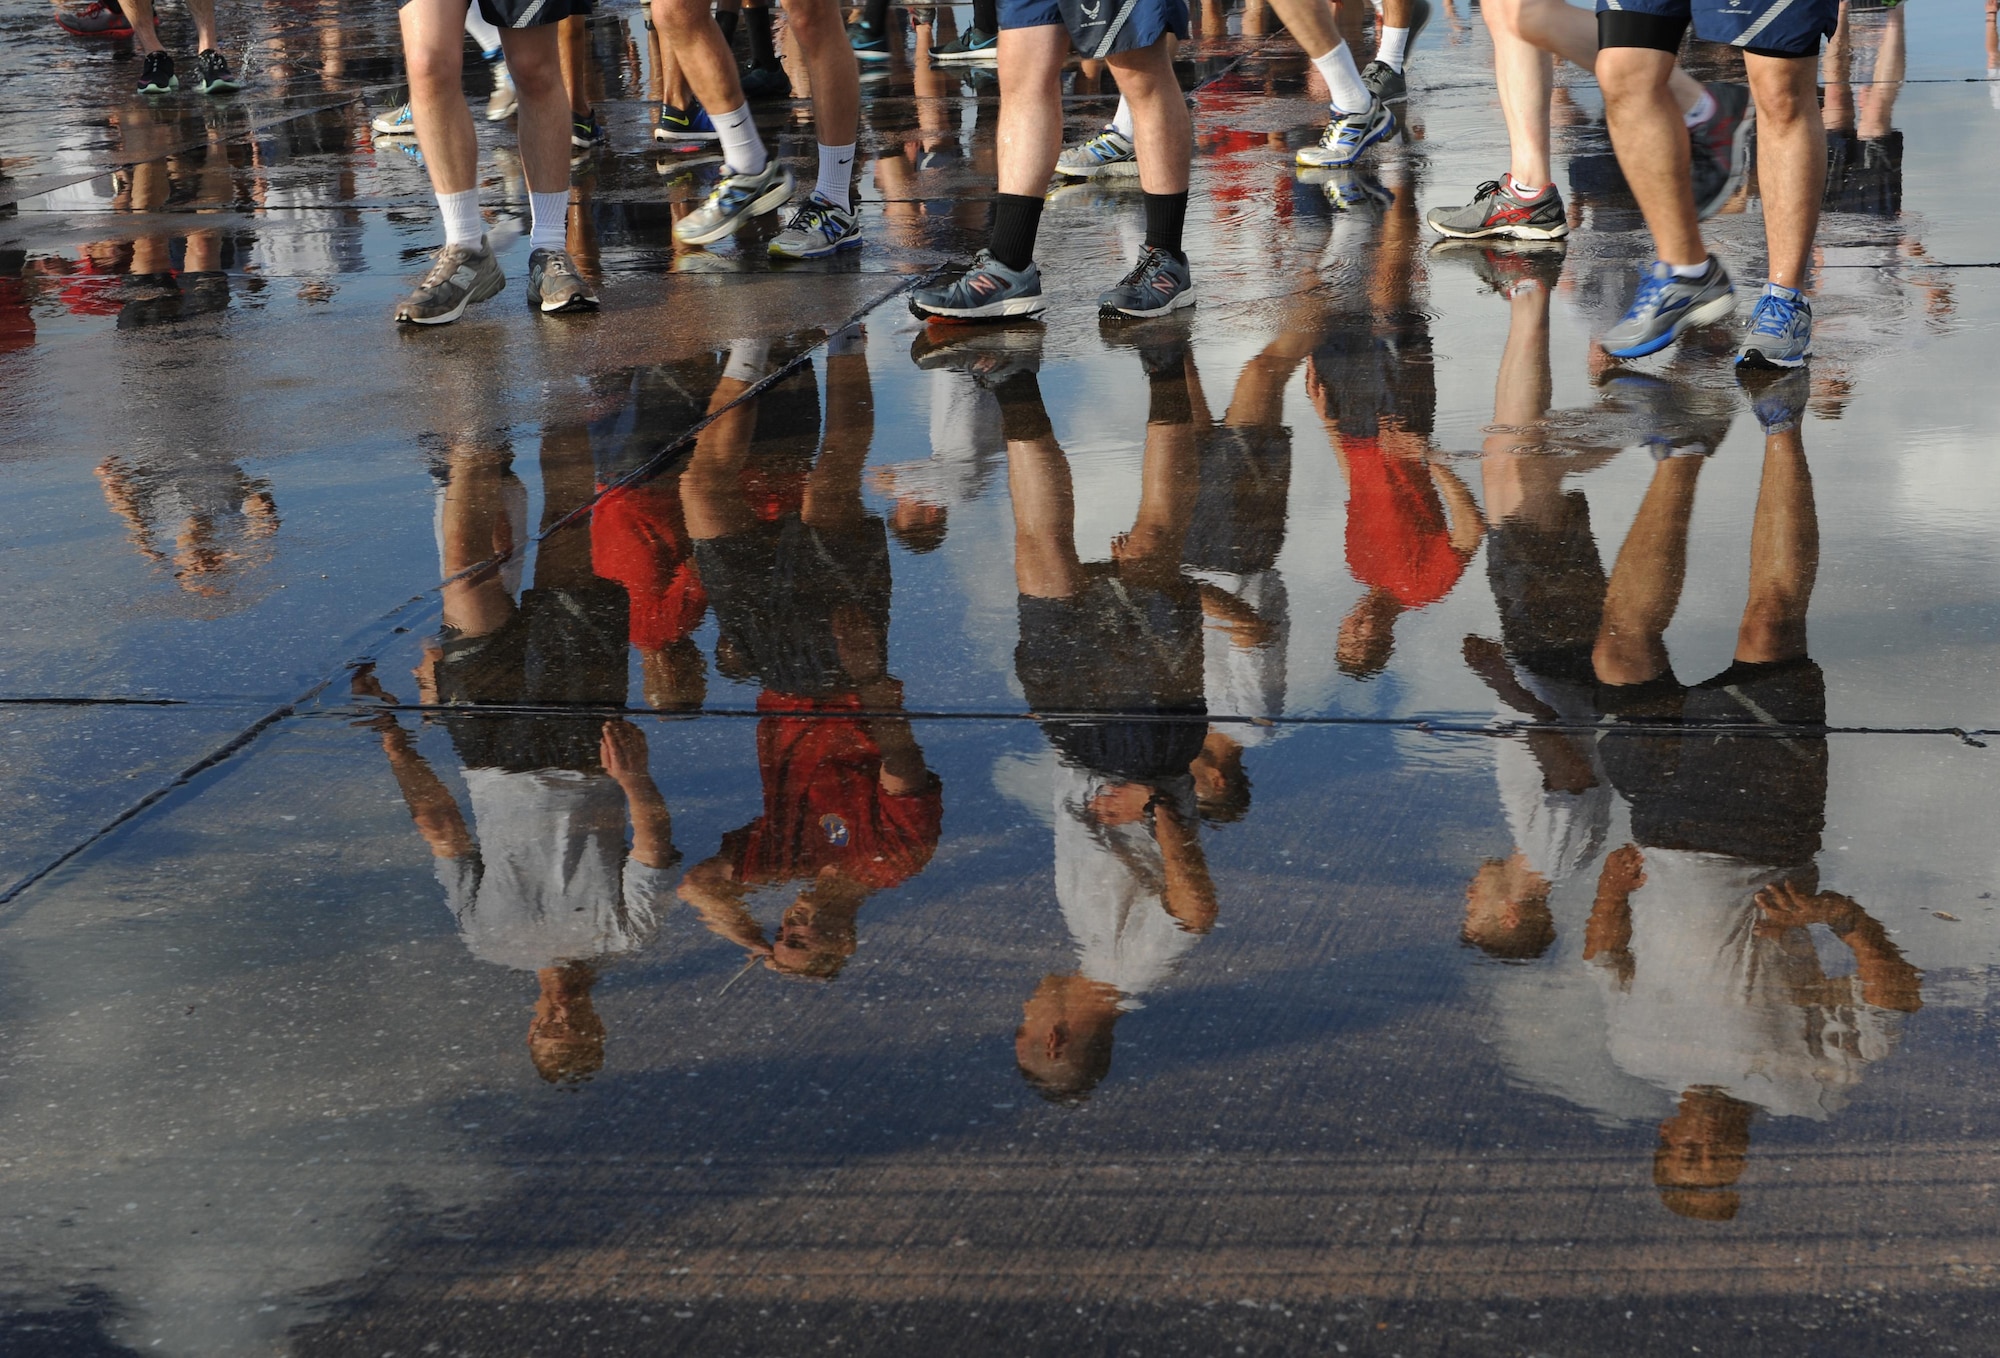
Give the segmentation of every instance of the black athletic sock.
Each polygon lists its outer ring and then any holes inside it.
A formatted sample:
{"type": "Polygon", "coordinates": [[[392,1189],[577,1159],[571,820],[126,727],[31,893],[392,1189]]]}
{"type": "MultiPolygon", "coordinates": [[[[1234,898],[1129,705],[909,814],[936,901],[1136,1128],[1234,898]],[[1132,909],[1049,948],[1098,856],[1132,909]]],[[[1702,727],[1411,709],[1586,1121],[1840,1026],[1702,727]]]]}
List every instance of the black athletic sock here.
{"type": "Polygon", "coordinates": [[[1192,423],[1191,399],[1184,367],[1177,366],[1168,372],[1149,374],[1149,408],[1147,422],[1151,424],[1187,425],[1192,423]]]}
{"type": "Polygon", "coordinates": [[[722,33],[726,45],[733,45],[739,22],[739,11],[735,9],[717,10],[714,16],[716,22],[722,33]]]}
{"type": "Polygon", "coordinates": [[[994,259],[1006,267],[1018,271],[1032,263],[1039,222],[1045,203],[1042,196],[1003,194],[998,195],[988,249],[994,259]]]}
{"type": "Polygon", "coordinates": [[[1186,263],[1187,259],[1182,250],[1183,229],[1189,198],[1188,191],[1171,194],[1143,193],[1146,225],[1144,245],[1163,248],[1179,262],[1186,263]]]}
{"type": "Polygon", "coordinates": [[[862,24],[871,34],[880,35],[885,34],[888,24],[889,0],[864,0],[862,24]]]}
{"type": "Polygon", "coordinates": [[[759,7],[746,9],[744,21],[749,37],[751,66],[768,67],[778,64],[773,35],[773,18],[769,8],[759,7]]]}
{"type": "Polygon", "coordinates": [[[998,0],[973,0],[972,11],[974,28],[989,36],[997,35],[998,29],[997,4],[998,0]]]}
{"type": "Polygon", "coordinates": [[[1034,442],[1052,434],[1052,425],[1046,412],[1036,374],[1022,370],[1011,375],[992,388],[1000,406],[1003,437],[1009,442],[1034,442]]]}

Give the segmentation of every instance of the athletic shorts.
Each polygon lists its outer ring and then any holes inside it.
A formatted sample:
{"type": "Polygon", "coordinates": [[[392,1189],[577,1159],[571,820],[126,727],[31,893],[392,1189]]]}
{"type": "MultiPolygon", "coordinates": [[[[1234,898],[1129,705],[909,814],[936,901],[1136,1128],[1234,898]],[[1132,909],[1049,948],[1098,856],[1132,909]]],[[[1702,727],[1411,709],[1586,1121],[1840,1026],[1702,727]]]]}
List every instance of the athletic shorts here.
{"type": "Polygon", "coordinates": [[[1183,561],[1190,569],[1248,575],[1272,568],[1283,545],[1291,464],[1291,432],[1284,426],[1222,426],[1206,431],[1202,439],[1198,494],[1183,551],[1183,561]]]}
{"type": "Polygon", "coordinates": [[[1607,579],[1591,528],[1588,505],[1583,492],[1574,489],[1562,494],[1554,523],[1546,526],[1521,520],[1501,519],[1492,525],[1486,541],[1489,583],[1499,612],[1502,639],[1509,656],[1538,676],[1582,684],[1594,684],[1593,649],[1600,627],[1607,579]]]}
{"type": "Polygon", "coordinates": [[[998,0],[999,25],[1003,30],[1062,25],[1068,30],[1077,51],[1088,58],[1101,59],[1115,53],[1146,49],[1168,31],[1185,41],[1190,34],[1187,0],[998,0]]]}
{"type": "MultiPolygon", "coordinates": [[[[439,701],[452,705],[511,704],[623,706],[627,697],[628,602],[624,589],[605,581],[582,587],[526,590],[514,615],[495,632],[476,637],[447,631],[437,672],[439,701]]],[[[451,711],[443,719],[464,766],[522,772],[545,769],[598,773],[603,717],[488,715],[451,711]]]]}
{"type": "Polygon", "coordinates": [[[483,18],[497,28],[523,29],[556,23],[566,18],[587,15],[594,10],[594,0],[477,0],[477,6],[483,18]]]}
{"type": "Polygon", "coordinates": [[[758,523],[743,532],[693,543],[697,571],[719,624],[718,666],[733,677],[751,678],[773,692],[801,698],[828,698],[853,692],[857,682],[842,664],[836,616],[843,608],[856,610],[884,638],[889,624],[891,572],[884,522],[870,515],[853,533],[823,532],[791,514],[772,523],[758,523]]]}
{"type": "Polygon", "coordinates": [[[1836,31],[1840,0],[1597,0],[1599,47],[1638,47],[1677,53],[1690,22],[1698,40],[1732,45],[1754,54],[1788,58],[1817,56],[1823,39],[1836,31]]]}
{"type": "Polygon", "coordinates": [[[1336,317],[1312,355],[1317,375],[1340,433],[1345,437],[1378,438],[1385,422],[1406,432],[1426,436],[1433,433],[1436,399],[1432,344],[1426,317],[1412,312],[1380,316],[1353,314],[1336,317]]]}

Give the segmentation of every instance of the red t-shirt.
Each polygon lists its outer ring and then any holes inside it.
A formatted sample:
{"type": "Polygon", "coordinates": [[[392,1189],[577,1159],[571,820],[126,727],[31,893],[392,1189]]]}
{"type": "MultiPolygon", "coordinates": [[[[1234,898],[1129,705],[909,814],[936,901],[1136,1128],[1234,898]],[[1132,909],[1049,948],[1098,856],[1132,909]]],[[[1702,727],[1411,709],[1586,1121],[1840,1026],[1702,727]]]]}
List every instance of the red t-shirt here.
{"type": "Polygon", "coordinates": [[[831,865],[871,890],[892,887],[911,879],[927,865],[941,836],[942,786],[934,775],[918,793],[892,796],[880,781],[882,755],[861,718],[823,715],[861,710],[858,696],[812,699],[767,693],[759,697],[758,753],[765,807],[760,819],[728,836],[723,845],[738,881],[750,884],[809,878],[831,865]]]}
{"type": "Polygon", "coordinates": [[[614,489],[604,494],[592,512],[592,568],[600,578],[616,581],[626,589],[630,599],[630,641],[637,648],[650,651],[687,638],[700,624],[707,607],[706,595],[694,565],[676,479],[614,489]]]}
{"type": "Polygon", "coordinates": [[[1446,597],[1462,574],[1467,560],[1451,545],[1446,512],[1425,462],[1385,454],[1375,439],[1344,438],[1350,485],[1346,537],[1347,560],[1351,573],[1363,585],[1384,590],[1406,608],[1420,608],[1446,597]]]}

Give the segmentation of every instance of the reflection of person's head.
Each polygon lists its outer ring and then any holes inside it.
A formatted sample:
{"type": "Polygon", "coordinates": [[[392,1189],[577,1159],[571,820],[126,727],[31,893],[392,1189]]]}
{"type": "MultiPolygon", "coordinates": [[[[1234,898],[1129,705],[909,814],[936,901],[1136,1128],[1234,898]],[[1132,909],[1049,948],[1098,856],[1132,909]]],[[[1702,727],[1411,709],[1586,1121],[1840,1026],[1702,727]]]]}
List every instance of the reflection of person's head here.
{"type": "Polygon", "coordinates": [[[1225,732],[1211,730],[1206,737],[1202,750],[1190,766],[1200,817],[1211,824],[1233,823],[1243,819],[1251,806],[1251,783],[1244,765],[1244,747],[1225,732]]]}
{"type": "Polygon", "coordinates": [[[660,711],[685,711],[699,709],[703,704],[706,694],[706,668],[701,651],[692,639],[683,639],[652,650],[641,650],[640,657],[643,693],[648,706],[660,711]]]}
{"type": "Polygon", "coordinates": [[[1386,668],[1394,647],[1394,624],[1402,610],[1401,603],[1386,590],[1376,587],[1364,594],[1340,624],[1336,648],[1336,662],[1342,672],[1357,680],[1370,680],[1386,668]]]}
{"type": "Polygon", "coordinates": [[[935,550],[945,542],[948,524],[947,507],[908,497],[897,500],[891,513],[889,527],[899,543],[913,554],[924,554],[935,550]]]}
{"type": "Polygon", "coordinates": [[[537,974],[541,989],[527,1039],[532,1062],[543,1079],[553,1084],[579,1083],[592,1077],[603,1066],[606,1029],[594,1010],[590,993],[596,979],[595,969],[587,962],[573,962],[540,970],[537,974]]]}
{"type": "Polygon", "coordinates": [[[1120,1014],[1117,989],[1079,975],[1047,976],[1023,1007],[1023,1019],[1015,1038],[1016,1061],[1024,1079],[1051,1103],[1080,1104],[1108,1074],[1112,1060],[1115,1024],[1120,1014]]]}
{"type": "Polygon", "coordinates": [[[1528,864],[1524,855],[1517,850],[1510,858],[1485,860],[1468,886],[1461,940],[1493,957],[1510,960],[1527,960],[1542,956],[1557,936],[1548,898],[1552,884],[1528,864]]]}
{"type": "Polygon", "coordinates": [[[1746,1167],[1754,1107],[1715,1088],[1697,1087],[1684,1092],[1676,1113],[1661,1125],[1654,1160],[1654,1180],[1664,1206],[1678,1215],[1698,1220],[1723,1221],[1734,1218],[1740,1206],[1740,1195],[1732,1188],[1746,1167]]]}
{"type": "Polygon", "coordinates": [[[866,889],[834,867],[826,867],[783,914],[767,963],[771,969],[788,976],[830,980],[837,975],[857,948],[856,916],[866,897],[866,889]]]}

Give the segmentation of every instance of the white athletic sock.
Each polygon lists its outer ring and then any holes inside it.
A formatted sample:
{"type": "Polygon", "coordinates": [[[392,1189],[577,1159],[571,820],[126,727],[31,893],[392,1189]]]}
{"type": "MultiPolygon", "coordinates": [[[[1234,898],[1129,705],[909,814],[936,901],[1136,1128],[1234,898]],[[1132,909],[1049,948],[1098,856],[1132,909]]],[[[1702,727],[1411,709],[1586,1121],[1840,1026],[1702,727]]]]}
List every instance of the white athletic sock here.
{"type": "Polygon", "coordinates": [[[1403,72],[1410,29],[1384,26],[1379,29],[1376,59],[1388,65],[1399,73],[1403,72]]]}
{"type": "Polygon", "coordinates": [[[756,129],[746,102],[734,110],[724,112],[710,111],[710,117],[719,135],[726,167],[732,174],[761,175],[768,163],[768,153],[756,129]]]}
{"type": "Polygon", "coordinates": [[[1311,60],[1326,82],[1330,92],[1331,107],[1336,115],[1358,113],[1369,108],[1372,97],[1361,80],[1348,45],[1343,41],[1328,52],[1311,60]]]}
{"type": "Polygon", "coordinates": [[[464,27],[466,32],[473,37],[478,44],[486,60],[491,61],[500,58],[502,45],[498,29],[484,19],[477,4],[468,4],[464,27]]]}
{"type": "Polygon", "coordinates": [[[1542,195],[1550,186],[1546,185],[1530,188],[1509,173],[1508,178],[1511,191],[1516,198],[1525,201],[1532,200],[1542,195]]]}
{"type": "Polygon", "coordinates": [[[856,146],[852,143],[835,147],[821,142],[818,146],[819,167],[815,193],[823,199],[844,209],[851,209],[852,168],[856,146]]]}
{"type": "Polygon", "coordinates": [[[767,367],[770,344],[768,340],[744,340],[733,342],[726,360],[724,378],[750,384],[764,376],[767,367]]]}
{"type": "Polygon", "coordinates": [[[1707,272],[1709,265],[1705,259],[1701,264],[1689,266],[1674,265],[1670,267],[1676,277],[1686,279],[1698,278],[1707,272]]]}
{"type": "Polygon", "coordinates": [[[1713,117],[1717,110],[1716,101],[1711,91],[1704,87],[1701,95],[1696,104],[1684,113],[1684,122],[1687,127],[1692,128],[1713,117]]]}
{"type": "Polygon", "coordinates": [[[477,188],[453,193],[436,195],[445,229],[447,245],[478,245],[482,240],[485,230],[478,203],[477,188]]]}
{"type": "Polygon", "coordinates": [[[1128,101],[1122,94],[1110,125],[1129,141],[1135,137],[1135,126],[1132,112],[1128,101]]]}
{"type": "Polygon", "coordinates": [[[530,249],[566,249],[566,226],[569,192],[539,193],[529,190],[531,209],[530,249]]]}

